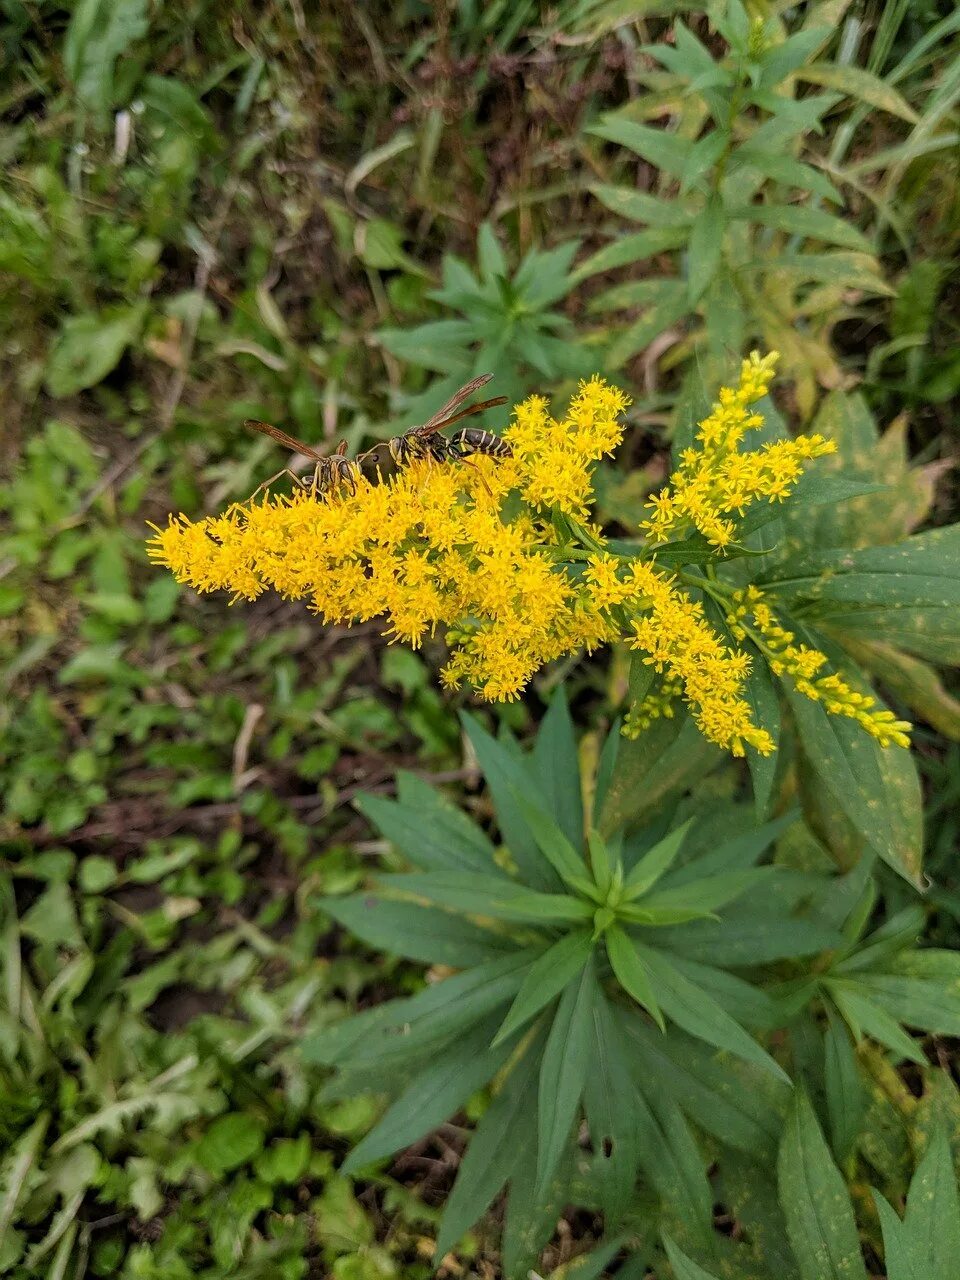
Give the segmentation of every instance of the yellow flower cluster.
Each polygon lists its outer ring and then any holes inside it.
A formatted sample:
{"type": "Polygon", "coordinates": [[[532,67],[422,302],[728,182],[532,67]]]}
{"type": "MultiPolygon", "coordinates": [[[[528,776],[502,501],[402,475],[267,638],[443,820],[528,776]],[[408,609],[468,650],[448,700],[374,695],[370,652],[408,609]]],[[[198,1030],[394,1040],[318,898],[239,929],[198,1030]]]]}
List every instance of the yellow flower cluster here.
{"type": "Polygon", "coordinates": [[[440,626],[451,627],[452,653],[442,679],[450,687],[465,679],[491,700],[515,698],[540,666],[564,654],[606,642],[617,634],[608,618],[571,581],[556,560],[556,537],[551,522],[537,513],[546,504],[571,513],[586,511],[591,495],[589,465],[617,443],[622,431],[616,419],[628,402],[623,394],[597,378],[583,384],[563,421],[552,420],[539,398],[520,406],[506,436],[515,452],[513,458],[476,457],[466,464],[419,461],[400,469],[387,480],[359,478],[354,492],[343,488],[319,497],[305,492],[234,506],[224,516],[193,522],[181,515],[149,540],[150,556],[198,591],[225,589],[250,600],[268,588],[287,598],[307,598],[325,622],[349,624],[386,616],[386,634],[417,647],[440,626]],[[506,498],[513,492],[527,499],[508,517],[506,498]]]}
{"type": "MultiPolygon", "coordinates": [[[[671,579],[655,571],[650,565],[635,561],[630,569],[637,596],[636,603],[645,609],[643,615],[632,619],[631,647],[648,655],[642,660],[667,676],[666,688],[659,695],[681,688],[697,725],[707,738],[741,757],[747,744],[766,756],[775,748],[768,733],[752,723],[750,706],[742,696],[742,687],[751,667],[748,654],[725,646],[704,617],[702,605],[676,589],[671,579]]],[[[663,703],[655,701],[648,706],[641,704],[635,719],[628,720],[628,733],[654,710],[663,713],[663,703]]]]}
{"type": "Polygon", "coordinates": [[[752,585],[734,594],[732,607],[726,617],[737,640],[749,637],[762,652],[775,676],[791,680],[799,692],[812,700],[822,703],[827,712],[852,718],[884,747],[895,744],[905,748],[910,746],[911,723],[896,718],[893,712],[877,706],[876,699],[854,689],[836,673],[818,675],[828,661],[826,655],[803,644],[796,644],[794,634],[780,625],[774,612],[759,589],[752,585]]]}
{"type": "MultiPolygon", "coordinates": [[[[621,392],[596,378],[582,384],[562,420],[551,417],[546,400],[535,396],[518,406],[505,435],[512,457],[412,462],[385,479],[358,476],[355,487],[251,501],[195,523],[181,514],[149,540],[149,555],[199,592],[224,589],[249,600],[270,589],[289,599],[305,599],[326,622],[350,625],[383,617],[386,635],[416,647],[442,627],[451,651],[441,679],[450,688],[466,681],[491,701],[516,698],[541,665],[570,653],[623,639],[657,675],[653,688],[630,709],[623,732],[634,737],[682,698],[705,737],[741,756],[747,746],[767,755],[775,746],[766,731],[754,724],[743,691],[752,660],[746,652],[724,643],[680,581],[697,585],[688,575],[671,576],[650,560],[613,555],[600,529],[590,525],[593,467],[623,436],[619,418],[629,402],[621,392]]],[[[737,451],[745,433],[761,421],[747,409],[767,391],[774,358],[744,360],[739,388],[721,391],[719,404],[699,428],[699,448],[688,450],[646,527],[656,542],[690,522],[720,547],[734,530],[727,516],[759,497],[783,498],[804,461],[833,447],[819,437],[780,443],[750,455],[737,451]]],[[[727,618],[738,641],[749,636],[773,670],[833,713],[851,716],[883,744],[907,744],[907,726],[835,675],[821,675],[825,655],[793,642],[755,587],[735,595],[727,618]]],[[[715,581],[711,592],[729,599],[729,588],[715,581]]]]}
{"type": "Polygon", "coordinates": [[[806,461],[834,451],[837,445],[817,434],[771,443],[753,452],[739,451],[747,432],[762,425],[763,418],[748,408],[767,393],[778,356],[776,352],[762,358],[756,351],[742,363],[739,386],[722,389],[710,415],[699,426],[696,446],[682,451],[680,467],[671,475],[669,484],[650,500],[650,517],[640,525],[654,544],[693,526],[714,546],[721,549],[732,543],[737,528],[731,516],[742,515],[755,500],[783,501],[790,493],[806,461]]]}
{"type": "Polygon", "coordinates": [[[521,493],[534,509],[551,508],[578,517],[586,517],[592,495],[591,465],[615,448],[622,440],[623,428],[617,417],[630,405],[629,397],[595,377],[581,385],[562,422],[550,418],[548,401],[535,395],[516,407],[514,420],[505,433],[522,473],[521,493]]]}

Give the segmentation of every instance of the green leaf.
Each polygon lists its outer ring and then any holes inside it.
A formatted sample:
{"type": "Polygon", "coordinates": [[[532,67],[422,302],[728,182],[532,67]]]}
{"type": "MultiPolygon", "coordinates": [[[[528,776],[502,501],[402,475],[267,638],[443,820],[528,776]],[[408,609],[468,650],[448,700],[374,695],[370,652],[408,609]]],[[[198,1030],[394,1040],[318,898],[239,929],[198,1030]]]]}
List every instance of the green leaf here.
{"type": "Polygon", "coordinates": [[[484,221],[480,226],[477,238],[477,257],[481,275],[487,280],[492,280],[498,277],[506,277],[510,274],[508,264],[490,221],[484,221]]]}
{"type": "Polygon", "coordinates": [[[493,878],[503,876],[494,859],[494,849],[485,834],[437,791],[421,780],[401,772],[398,776],[399,801],[371,794],[359,795],[354,802],[355,806],[413,865],[428,871],[472,871],[493,878]]]}
{"type": "Polygon", "coordinates": [[[423,1068],[413,1083],[388,1109],[378,1124],[350,1153],[342,1167],[344,1173],[354,1172],[409,1145],[449,1118],[473,1093],[495,1075],[512,1051],[508,1043],[492,1048],[489,1043],[497,1021],[488,1019],[477,1025],[443,1050],[434,1061],[423,1068]]]}
{"type": "Polygon", "coordinates": [[[638,740],[626,740],[621,744],[615,769],[612,774],[601,817],[601,832],[607,835],[632,823],[638,823],[647,814],[655,812],[673,795],[701,780],[725,756],[720,748],[707,741],[690,718],[685,716],[657,721],[638,740]]]}
{"type": "Polygon", "coordinates": [[[530,1045],[511,1069],[500,1089],[481,1118],[460,1163],[455,1184],[446,1201],[437,1237],[435,1256],[439,1261],[454,1246],[487,1209],[504,1184],[512,1175],[521,1152],[516,1140],[516,1130],[520,1117],[535,1110],[536,1070],[539,1065],[543,1038],[530,1045]]]}
{"type": "Polygon", "coordinates": [[[584,825],[580,771],[576,735],[570,714],[565,687],[561,684],[555,692],[537,734],[533,752],[533,769],[539,780],[545,806],[571,845],[577,850],[583,845],[584,825]]]}
{"type": "Polygon", "coordinates": [[[336,1065],[351,1061],[374,1061],[392,1052],[395,1045],[423,1046],[453,1036],[461,1029],[511,1000],[519,989],[526,970],[539,952],[528,949],[495,959],[426,987],[415,996],[391,1001],[337,1022],[304,1041],[300,1049],[308,1062],[336,1065]]]}
{"type": "Polygon", "coordinates": [[[711,996],[680,973],[675,964],[663,954],[643,944],[635,943],[636,952],[648,971],[658,1002],[668,1017],[689,1034],[765,1068],[778,1078],[787,1079],[785,1072],[761,1047],[711,996]]]}
{"type": "Polygon", "coordinates": [[[584,922],[592,917],[594,907],[588,902],[568,895],[540,893],[505,879],[459,872],[444,874],[401,874],[380,876],[381,882],[394,891],[425,899],[443,907],[482,917],[529,923],[584,922]]]}
{"type": "Polygon", "coordinates": [[[251,1161],[263,1148],[265,1132],[262,1124],[252,1115],[245,1113],[230,1113],[215,1119],[197,1145],[195,1155],[200,1164],[212,1174],[221,1176],[251,1161]]]}
{"type": "Polygon", "coordinates": [[[776,873],[773,868],[748,868],[712,876],[706,876],[692,883],[668,887],[651,894],[642,900],[642,908],[652,914],[685,911],[691,913],[690,919],[711,913],[740,897],[776,873]]]}
{"type": "Polygon", "coordinates": [[[879,268],[876,258],[869,254],[847,250],[837,250],[823,253],[783,253],[777,255],[777,270],[785,276],[800,282],[809,281],[820,281],[827,284],[840,285],[880,295],[892,296],[895,292],[878,274],[879,268]]]}
{"type": "Polygon", "coordinates": [[[511,941],[502,935],[485,929],[462,917],[413,903],[392,901],[368,891],[350,896],[324,899],[323,909],[367,945],[428,964],[443,964],[462,969],[491,959],[511,948],[511,941]]]}
{"type": "Polygon", "coordinates": [[[786,232],[791,235],[798,235],[812,239],[840,245],[847,248],[869,254],[874,252],[874,246],[855,226],[839,217],[812,206],[795,204],[787,205],[763,204],[752,204],[728,210],[729,216],[734,219],[743,219],[786,232]]]}
{"type": "Polygon", "coordinates": [[[825,985],[841,1014],[858,1040],[863,1032],[907,1060],[926,1066],[926,1057],[919,1047],[894,1018],[865,994],[862,983],[833,978],[826,980],[825,985]]]}
{"type": "Polygon", "coordinates": [[[779,44],[765,51],[760,60],[762,68],[760,83],[763,87],[768,88],[778,85],[789,75],[798,69],[829,40],[832,34],[831,26],[818,25],[795,33],[779,44]]]}
{"type": "Polygon", "coordinates": [[[874,107],[914,124],[918,122],[917,115],[903,97],[889,84],[866,69],[849,64],[831,63],[814,63],[799,69],[797,75],[802,79],[856,98],[874,107]]]}
{"type": "Polygon", "coordinates": [[[537,1107],[533,1105],[520,1112],[512,1137],[519,1156],[511,1177],[501,1249],[504,1280],[528,1280],[528,1272],[536,1263],[538,1255],[556,1228],[557,1221],[569,1196],[571,1142],[565,1152],[557,1171],[546,1189],[539,1186],[537,1175],[538,1148],[537,1131],[537,1107]]]}
{"type": "Polygon", "coordinates": [[[824,1076],[827,1110],[834,1156],[841,1163],[845,1161],[853,1148],[866,1107],[866,1093],[858,1070],[856,1057],[847,1028],[828,1007],[828,1022],[824,1038],[824,1076]]]}
{"type": "Polygon", "coordinates": [[[719,269],[722,255],[723,239],[727,223],[727,217],[722,198],[718,193],[712,193],[695,221],[691,233],[688,254],[688,300],[691,306],[698,302],[714,279],[719,269]]]}
{"type": "Polygon", "coordinates": [[[850,1199],[842,1178],[833,1161],[810,1103],[805,1094],[797,1090],[786,1124],[778,1158],[778,1175],[780,1199],[786,1220],[788,1236],[797,1260],[802,1280],[867,1280],[850,1199]]]}
{"type": "MultiPolygon", "coordinates": [[[[579,265],[573,274],[572,282],[577,283],[598,274],[647,259],[653,255],[679,248],[686,244],[689,235],[687,224],[679,227],[656,227],[626,236],[619,236],[609,244],[592,254],[579,265]]],[[[626,194],[641,194],[630,192],[626,194]]]]}
{"type": "Polygon", "coordinates": [[[759,1159],[773,1158],[781,1134],[784,1100],[792,1091],[776,1076],[747,1062],[718,1055],[712,1047],[671,1027],[664,1036],[638,1015],[626,1019],[626,1029],[635,1053],[635,1070],[645,1089],[661,1091],[674,1099],[700,1128],[720,1141],[759,1159]]]}
{"type": "Polygon", "coordinates": [[[532,833],[524,820],[516,801],[515,790],[517,785],[533,787],[526,762],[518,759],[502,744],[491,737],[475,718],[466,713],[461,713],[462,724],[475,752],[493,801],[501,834],[527,884],[538,889],[555,889],[560,882],[552,867],[543,859],[532,833]]]}
{"type": "Polygon", "coordinates": [[[829,550],[797,557],[778,567],[769,580],[779,595],[804,602],[807,613],[812,606],[833,631],[863,633],[868,640],[890,641],[898,648],[946,665],[960,662],[960,524],[915,535],[891,546],[867,547],[856,550],[829,550]]]}
{"type": "Polygon", "coordinates": [[[636,321],[614,339],[607,351],[607,364],[610,369],[617,369],[678,319],[687,314],[689,307],[686,284],[682,281],[667,281],[658,289],[659,299],[636,321]]]}
{"type": "Polygon", "coordinates": [[[62,323],[60,332],[52,348],[46,367],[46,387],[53,397],[66,397],[100,383],[118,364],[125,350],[139,335],[146,312],[146,305],[141,303],[131,307],[115,308],[104,313],[68,317],[62,323]]]}
{"type": "Polygon", "coordinates": [[[626,877],[621,896],[622,901],[629,902],[641,897],[649,891],[670,868],[679,854],[693,822],[692,817],[666,835],[641,857],[626,877]]]}
{"type": "Polygon", "coordinates": [[[557,1168],[574,1123],[590,1064],[593,1038],[593,1007],[597,993],[594,966],[589,960],[579,979],[570,983],[561,997],[548,1038],[541,1066],[538,1099],[538,1138],[537,1185],[544,1190],[557,1168]]]}
{"type": "Polygon", "coordinates": [[[131,45],[145,35],[149,25],[147,0],[81,0],[73,9],[63,42],[63,65],[82,104],[104,114],[115,102],[114,69],[117,59],[127,52],[131,45]]]}
{"type": "Polygon", "coordinates": [[[596,1182],[607,1231],[616,1231],[631,1206],[639,1162],[639,1128],[634,1122],[632,1099],[635,1094],[628,1045],[605,997],[601,993],[593,1005],[594,1058],[585,1082],[584,1105],[595,1158],[591,1173],[596,1182]]]}
{"type": "Polygon", "coordinates": [[[604,935],[609,960],[615,976],[620,984],[628,994],[650,1013],[661,1029],[665,1031],[665,1022],[651,984],[648,972],[628,935],[617,925],[612,925],[604,935]]]}
{"type": "MultiPolygon", "coordinates": [[[[429,322],[407,329],[381,328],[376,331],[377,342],[387,351],[405,361],[438,373],[456,375],[458,383],[467,376],[467,349],[476,336],[473,324],[466,320],[443,320],[429,322]]],[[[457,388],[451,384],[451,391],[457,388]]]]}
{"type": "Polygon", "coordinates": [[[586,132],[625,147],[639,155],[657,168],[676,177],[681,177],[692,145],[688,140],[667,131],[640,124],[610,112],[602,118],[599,123],[587,127],[586,132]]]}
{"type": "Polygon", "coordinates": [[[663,1219],[669,1227],[707,1249],[713,1250],[715,1238],[712,1228],[712,1198],[710,1185],[706,1176],[705,1163],[681,1110],[669,1096],[653,1095],[648,1088],[646,1094],[635,1103],[635,1121],[640,1131],[640,1159],[644,1174],[655,1188],[661,1200],[663,1219]]]}
{"type": "Polygon", "coordinates": [[[944,1125],[939,1122],[911,1182],[907,1199],[904,1229],[912,1261],[923,1280],[954,1280],[960,1258],[960,1195],[952,1156],[944,1125]]]}
{"type": "Polygon", "coordinates": [[[884,1247],[884,1258],[887,1280],[930,1280],[929,1273],[921,1268],[920,1258],[912,1249],[907,1234],[901,1221],[894,1210],[882,1195],[876,1189],[870,1188],[876,1208],[881,1227],[884,1247]]]}
{"type": "MultiPolygon", "coordinates": [[[[540,805],[539,798],[528,795],[519,787],[514,787],[514,800],[541,853],[567,885],[576,887],[584,882],[587,867],[581,855],[573,845],[550,814],[540,805]]],[[[582,831],[578,843],[582,841],[582,831]]]]}
{"type": "Polygon", "coordinates": [[[783,685],[794,717],[804,754],[819,782],[864,839],[896,872],[917,887],[921,887],[922,813],[919,780],[910,754],[897,746],[884,749],[852,719],[829,714],[820,703],[809,700],[785,681],[783,685]]]}
{"type": "Polygon", "coordinates": [[[938,1035],[960,1036],[960,955],[956,952],[924,950],[914,955],[905,955],[889,967],[896,971],[888,973],[859,972],[855,975],[859,989],[897,1020],[938,1035]],[[923,972],[923,965],[930,965],[935,957],[941,957],[943,966],[940,972],[933,971],[923,972]]]}
{"type": "Polygon", "coordinates": [[[720,1280],[717,1276],[705,1270],[692,1260],[675,1245],[670,1236],[664,1233],[663,1239],[668,1258],[673,1269],[675,1280],[720,1280]]]}
{"type": "Polygon", "coordinates": [[[730,143],[730,133],[725,129],[718,128],[708,133],[694,144],[689,154],[684,170],[680,186],[680,194],[684,194],[697,184],[701,176],[714,167],[730,143]]]}
{"type": "Polygon", "coordinates": [[[684,230],[688,228],[693,216],[678,203],[662,199],[631,187],[621,187],[604,184],[594,184],[588,189],[607,209],[629,220],[645,223],[654,228],[684,230]]]}
{"type": "Polygon", "coordinates": [[[839,206],[844,204],[843,198],[829,178],[818,170],[781,151],[752,146],[748,143],[733,150],[729,164],[730,174],[729,182],[733,183],[736,173],[742,168],[751,168],[773,181],[820,197],[839,206]]]}
{"type": "Polygon", "coordinates": [[[544,1008],[583,970],[591,955],[593,944],[590,932],[575,931],[558,940],[530,966],[518,993],[493,1041],[494,1045],[510,1036],[544,1008]]]}

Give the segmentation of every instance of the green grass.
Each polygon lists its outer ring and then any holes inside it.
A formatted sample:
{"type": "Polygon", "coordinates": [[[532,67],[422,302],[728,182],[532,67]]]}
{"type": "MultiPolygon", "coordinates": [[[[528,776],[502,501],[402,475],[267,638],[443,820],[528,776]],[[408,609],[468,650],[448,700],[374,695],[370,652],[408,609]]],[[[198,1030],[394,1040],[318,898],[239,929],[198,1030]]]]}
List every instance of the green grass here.
{"type": "MultiPolygon", "coordinates": [[[[423,359],[387,336],[452,316],[435,297],[445,256],[483,274],[480,226],[492,225],[513,272],[527,253],[581,240],[580,261],[623,229],[586,188],[594,182],[637,182],[642,168],[585,133],[588,124],[635,97],[638,50],[670,29],[669,10],[706,32],[700,11],[662,3],[646,22],[624,22],[615,3],[396,5],[238,6],[203,0],[165,7],[136,0],[14,3],[0,13],[0,385],[3,395],[0,507],[0,920],[4,951],[0,1025],[0,1220],[11,1228],[0,1248],[0,1273],[20,1277],[334,1276],[341,1280],[431,1275],[428,1248],[460,1139],[455,1128],[375,1181],[355,1184],[335,1171],[375,1114],[368,1099],[323,1097],[324,1075],[302,1063],[297,1044],[345,1008],[416,988],[421,969],[375,956],[334,929],[319,899],[363,886],[370,859],[385,852],[349,804],[357,791],[388,790],[399,766],[470,791],[453,704],[438,693],[433,656],[389,648],[376,632],[323,631],[302,606],[193,597],[147,565],[143,538],[170,510],[204,514],[243,497],[287,459],[241,427],[244,417],[265,417],[312,441],[373,442],[415,411],[432,379],[457,372],[434,348],[423,359]]],[[[904,122],[866,106],[846,138],[851,111],[831,112],[811,152],[856,177],[849,215],[871,239],[895,296],[849,296],[828,345],[843,377],[860,377],[882,421],[909,410],[916,456],[936,468],[956,451],[960,151],[947,145],[924,152],[904,122]]],[[[929,795],[932,932],[940,946],[960,943],[954,819],[944,797],[958,792],[956,745],[932,731],[919,744],[929,795]]],[[[660,451],[693,348],[683,345],[650,364],[633,357],[619,374],[640,396],[635,464],[660,451]]],[[[952,5],[879,6],[849,34],[859,63],[888,76],[952,5]]],[[[957,30],[917,58],[897,84],[936,140],[958,129],[957,30]]],[[[586,307],[597,285],[573,280],[548,303],[564,340],[598,353],[611,334],[586,307]]],[[[535,344],[489,353],[509,363],[511,389],[553,388],[578,372],[576,360],[540,373],[535,344]]],[[[589,665],[573,675],[584,730],[604,724],[618,676],[589,665]]],[[[648,481],[608,475],[607,511],[628,519],[648,481]]],[[[501,714],[522,734],[543,710],[536,695],[501,714]]],[[[477,1274],[497,1264],[491,1229],[476,1240],[477,1274]]],[[[956,519],[955,484],[945,478],[934,520],[956,519]]],[[[573,1223],[572,1240],[592,1238],[594,1224],[573,1223]]]]}

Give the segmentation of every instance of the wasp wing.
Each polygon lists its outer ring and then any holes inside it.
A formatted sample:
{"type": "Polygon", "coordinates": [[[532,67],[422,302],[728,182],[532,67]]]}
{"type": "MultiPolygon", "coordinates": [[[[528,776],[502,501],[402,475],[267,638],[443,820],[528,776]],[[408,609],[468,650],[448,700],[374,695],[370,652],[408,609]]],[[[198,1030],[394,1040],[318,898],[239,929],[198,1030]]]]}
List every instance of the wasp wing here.
{"type": "Polygon", "coordinates": [[[317,460],[323,460],[326,456],[314,447],[289,435],[271,424],[257,420],[245,420],[244,426],[266,435],[295,452],[317,460]]]}
{"type": "Polygon", "coordinates": [[[469,396],[492,380],[493,374],[484,374],[473,379],[458,390],[444,406],[437,411],[423,424],[412,430],[418,435],[427,435],[432,434],[451,417],[469,396]]]}

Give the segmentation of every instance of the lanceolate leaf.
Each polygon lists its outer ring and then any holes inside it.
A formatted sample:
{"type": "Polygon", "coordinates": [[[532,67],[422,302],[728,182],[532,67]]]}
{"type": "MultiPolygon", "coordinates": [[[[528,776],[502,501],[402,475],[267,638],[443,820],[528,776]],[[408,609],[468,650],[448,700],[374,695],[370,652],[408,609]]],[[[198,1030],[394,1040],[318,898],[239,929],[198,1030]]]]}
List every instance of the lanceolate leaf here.
{"type": "Polygon", "coordinates": [[[605,933],[607,952],[614,974],[625,991],[651,1014],[662,1030],[665,1030],[665,1023],[651,983],[648,972],[628,935],[618,925],[613,925],[605,933]]]}
{"type": "Polygon", "coordinates": [[[932,1280],[928,1272],[921,1269],[921,1259],[911,1248],[909,1238],[901,1221],[892,1207],[876,1189],[871,1189],[881,1227],[884,1247],[884,1258],[887,1280],[932,1280]]]}
{"type": "Polygon", "coordinates": [[[343,1020],[305,1041],[301,1049],[308,1061],[334,1065],[349,1061],[368,1061],[402,1043],[414,1045],[453,1033],[511,1000],[521,985],[526,968],[536,957],[538,951],[526,949],[492,960],[427,987],[413,997],[393,1001],[343,1020]]]}
{"type": "Polygon", "coordinates": [[[414,874],[382,875],[380,881],[396,892],[426,899],[439,905],[477,916],[530,923],[577,922],[591,918],[593,913],[589,904],[570,895],[537,892],[507,879],[467,873],[441,874],[414,874]]]}
{"type": "Polygon", "coordinates": [[[809,700],[787,683],[783,685],[793,712],[804,754],[821,784],[864,839],[882,858],[910,883],[919,886],[922,843],[920,792],[916,769],[908,753],[898,747],[881,748],[857,723],[842,716],[829,715],[820,703],[809,700]]]}
{"type": "Polygon", "coordinates": [[[378,1124],[351,1152],[343,1166],[346,1173],[362,1168],[408,1145],[447,1119],[479,1088],[493,1077],[509,1056],[512,1047],[506,1043],[491,1049],[490,1041],[497,1022],[488,1018],[445,1049],[436,1062],[424,1069],[413,1084],[389,1108],[378,1124]]]}
{"type": "Polygon", "coordinates": [[[564,686],[560,686],[555,692],[537,735],[533,752],[533,767],[540,784],[542,804],[553,817],[569,843],[576,849],[582,846],[584,827],[580,772],[576,737],[564,686]]]}
{"type": "Polygon", "coordinates": [[[549,890],[559,887],[560,881],[554,870],[542,857],[536,843],[517,806],[514,789],[518,785],[530,785],[529,773],[525,761],[516,759],[509,749],[489,735],[473,717],[465,713],[460,718],[475,751],[494,802],[500,831],[526,883],[535,888],[549,890]]]}
{"type": "Polygon", "coordinates": [[[640,1132],[640,1160],[643,1171],[660,1195],[664,1218],[672,1231],[710,1250],[715,1238],[712,1229],[712,1197],[703,1158],[680,1108],[668,1097],[648,1094],[645,1108],[642,1101],[636,1105],[635,1111],[640,1132]]]}
{"type": "Polygon", "coordinates": [[[588,127],[587,132],[628,148],[658,168],[676,177],[682,175],[692,144],[687,140],[667,131],[640,124],[615,114],[607,114],[598,124],[588,127]]]}
{"type": "MultiPolygon", "coordinates": [[[[417,867],[430,871],[468,870],[492,876],[501,874],[493,859],[493,850],[481,831],[425,784],[417,783],[415,803],[407,804],[371,794],[359,796],[355,803],[360,812],[417,867]]],[[[412,784],[407,783],[407,794],[412,795],[412,784]]]]}
{"type": "Polygon", "coordinates": [[[828,1008],[829,1020],[824,1036],[824,1077],[827,1107],[833,1152],[839,1162],[845,1161],[853,1147],[866,1106],[867,1098],[857,1065],[856,1055],[846,1025],[828,1008]]]}
{"type": "Polygon", "coordinates": [[[798,205],[751,204],[730,210],[730,217],[750,221],[795,235],[836,244],[866,253],[873,253],[873,246],[855,226],[842,218],[812,206],[798,205]]]}
{"type": "Polygon", "coordinates": [[[493,1042],[498,1043],[521,1027],[549,1003],[570,983],[575,979],[587,963],[593,946],[591,933],[587,931],[576,931],[568,934],[554,944],[530,966],[522,985],[493,1042]]]}
{"type": "Polygon", "coordinates": [[[720,1280],[715,1274],[707,1271],[692,1260],[675,1245],[669,1236],[665,1234],[663,1238],[668,1258],[673,1269],[675,1280],[720,1280]]]}
{"type": "Polygon", "coordinates": [[[925,1280],[951,1280],[956,1275],[960,1258],[960,1195],[949,1142],[943,1124],[938,1124],[911,1183],[908,1195],[904,1226],[912,1258],[919,1262],[918,1271],[925,1280]]]}
{"type": "Polygon", "coordinates": [[[624,1017],[623,1025],[636,1054],[634,1067],[643,1088],[659,1090],[672,1097],[699,1127],[722,1142],[761,1160],[772,1160],[781,1132],[785,1101],[791,1095],[788,1086],[766,1071],[740,1060],[720,1056],[711,1047],[671,1027],[664,1036],[638,1015],[624,1017]]]}
{"type": "Polygon", "coordinates": [[[601,819],[601,832],[608,835],[657,811],[667,799],[706,776],[723,758],[723,751],[705,739],[688,716],[672,720],[658,720],[636,741],[626,740],[622,743],[608,789],[601,819]]]}
{"type": "Polygon", "coordinates": [[[556,1170],[575,1120],[587,1074],[590,1069],[593,1044],[593,1005],[597,997],[596,980],[593,963],[589,960],[580,977],[569,984],[561,997],[549,1035],[541,1066],[538,1105],[538,1139],[537,1182],[539,1187],[545,1188],[556,1170]]]}
{"type": "Polygon", "coordinates": [[[850,980],[828,979],[826,984],[831,996],[856,1037],[866,1034],[908,1060],[925,1066],[926,1059],[921,1049],[903,1029],[898,1021],[872,1000],[860,984],[850,980]]]}
{"type": "Polygon", "coordinates": [[[631,220],[646,223],[653,228],[683,229],[687,237],[691,214],[675,201],[661,199],[631,187],[619,187],[596,183],[590,189],[592,194],[611,211],[631,220]]]}
{"type": "Polygon", "coordinates": [[[600,993],[593,1006],[594,1061],[585,1083],[584,1103],[595,1159],[592,1174],[596,1178],[607,1231],[615,1231],[630,1207],[639,1163],[640,1132],[634,1120],[633,1100],[635,1088],[632,1076],[629,1046],[605,997],[600,993]]]}
{"type": "Polygon", "coordinates": [[[689,246],[688,286],[689,290],[688,296],[691,304],[698,302],[718,272],[721,260],[724,233],[727,225],[727,219],[722,199],[719,194],[713,192],[697,217],[692,229],[689,246]]]}
{"type": "Polygon", "coordinates": [[[788,1234],[803,1280],[867,1280],[851,1203],[842,1178],[831,1156],[810,1103],[805,1094],[798,1091],[787,1120],[778,1161],[778,1175],[780,1199],[786,1220],[788,1234]]]}
{"type": "MultiPolygon", "coordinates": [[[[568,885],[576,886],[584,880],[587,868],[582,856],[570,841],[553,816],[545,810],[537,796],[526,796],[519,787],[514,787],[514,796],[517,806],[544,857],[568,885]]],[[[582,832],[578,843],[582,848],[582,832]]]]}
{"type": "Polygon", "coordinates": [[[456,1181],[445,1205],[436,1244],[436,1258],[441,1259],[485,1211],[512,1173],[521,1154],[516,1138],[516,1127],[520,1116],[535,1109],[536,1075],[543,1046],[543,1036],[538,1036],[525,1050],[519,1061],[513,1065],[502,1086],[483,1115],[470,1141],[465,1155],[460,1163],[456,1181]]]}
{"type": "Polygon", "coordinates": [[[830,63],[823,62],[808,65],[799,69],[797,74],[802,79],[849,95],[911,123],[916,123],[919,118],[903,97],[888,83],[867,70],[850,64],[830,63]]]}
{"type": "Polygon", "coordinates": [[[370,891],[354,895],[325,900],[323,906],[325,911],[369,946],[429,964],[445,964],[457,968],[465,968],[495,957],[515,947],[508,937],[483,928],[458,915],[409,902],[390,901],[370,891]]]}
{"type": "Polygon", "coordinates": [[[624,881],[622,897],[624,901],[631,901],[647,893],[669,869],[680,852],[690,827],[692,819],[670,832],[639,859],[624,881]]]}
{"type": "Polygon", "coordinates": [[[528,1280],[529,1271],[535,1264],[539,1253],[554,1230],[562,1208],[568,1197],[570,1143],[562,1154],[558,1167],[546,1189],[540,1187],[537,1175],[538,1148],[537,1139],[537,1108],[533,1106],[520,1112],[512,1137],[519,1156],[511,1177],[506,1216],[501,1248],[504,1280],[528,1280]]]}
{"type": "Polygon", "coordinates": [[[664,955],[642,944],[635,944],[638,955],[649,972],[657,1000],[667,1016],[688,1033],[764,1067],[779,1078],[787,1078],[782,1069],[741,1026],[737,1023],[705,992],[687,979],[664,955]]]}

